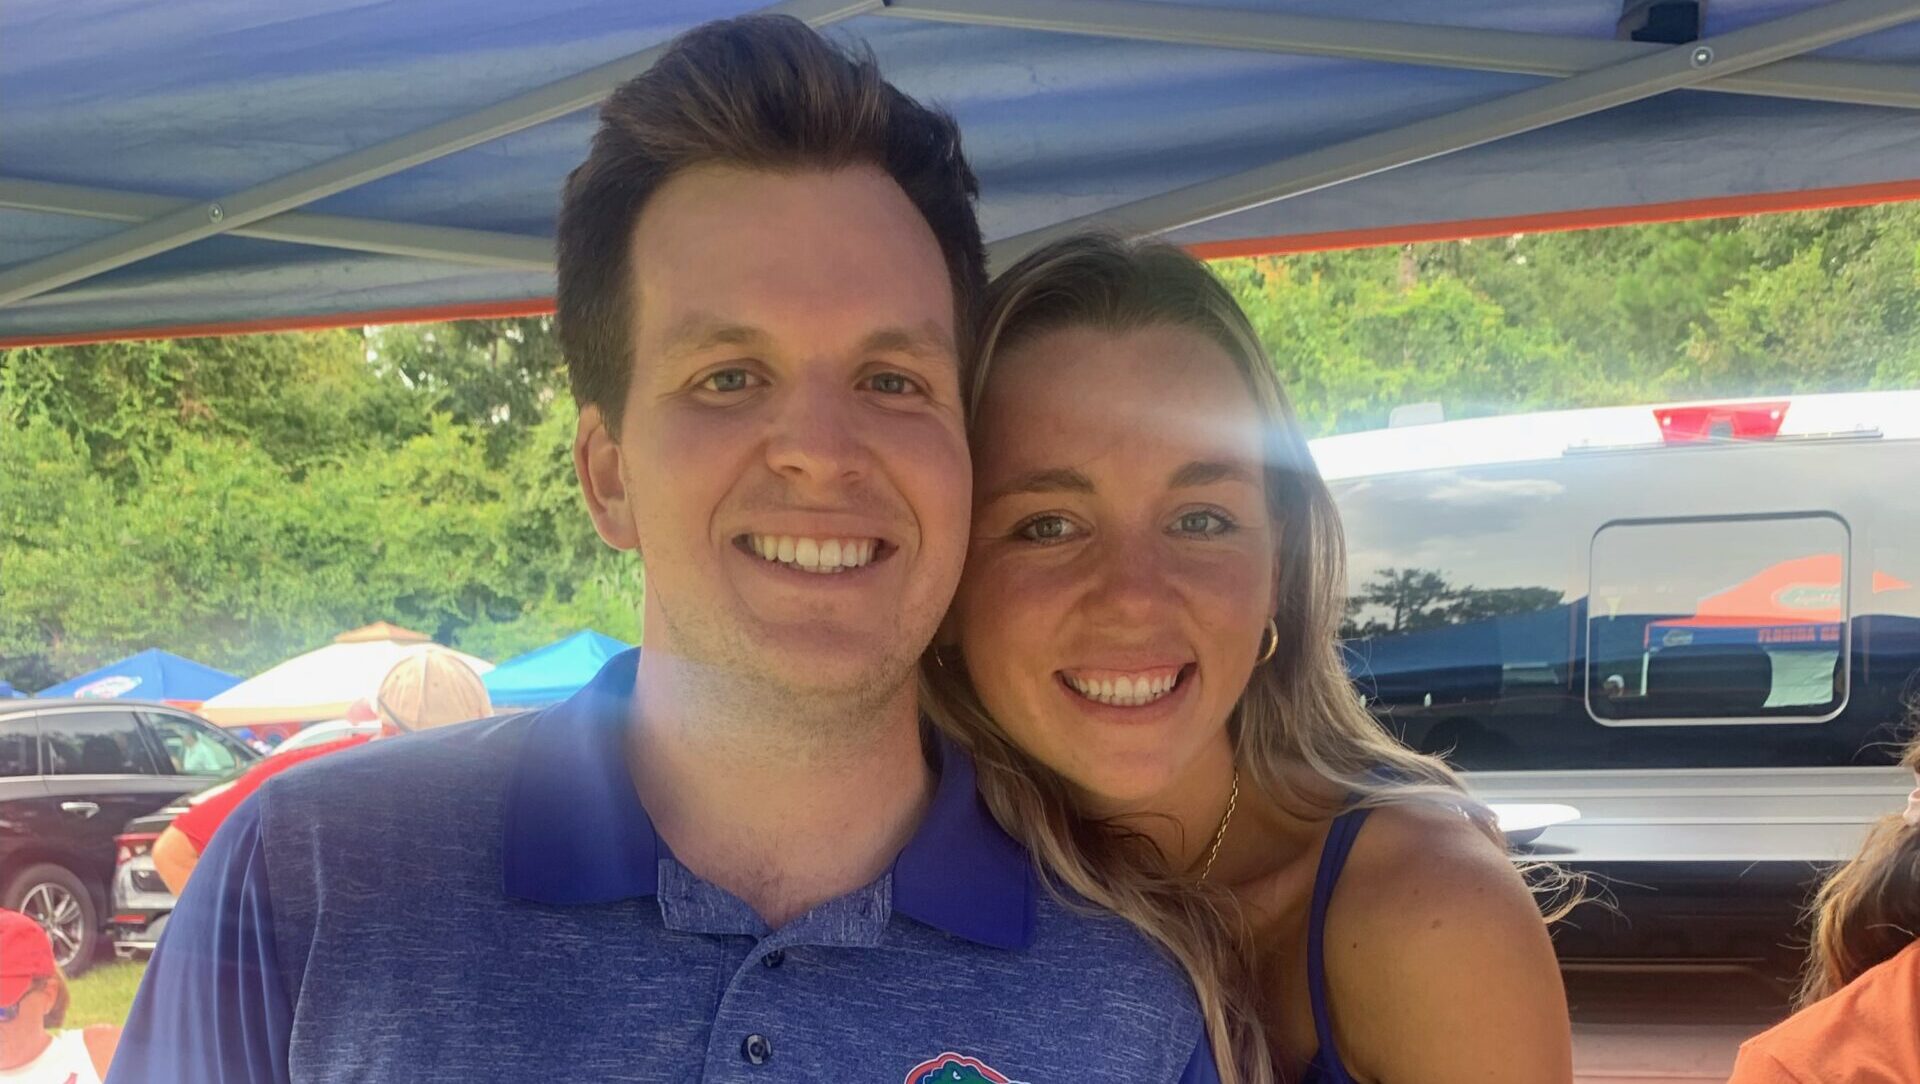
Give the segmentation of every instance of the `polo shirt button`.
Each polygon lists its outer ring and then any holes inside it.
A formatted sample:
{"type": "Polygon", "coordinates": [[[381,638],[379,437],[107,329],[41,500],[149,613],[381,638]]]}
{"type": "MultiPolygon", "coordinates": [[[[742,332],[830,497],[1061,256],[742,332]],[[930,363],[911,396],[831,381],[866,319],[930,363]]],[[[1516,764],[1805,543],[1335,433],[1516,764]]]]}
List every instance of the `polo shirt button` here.
{"type": "Polygon", "coordinates": [[[747,1035],[742,1044],[742,1056],[749,1064],[762,1065],[771,1059],[772,1049],[770,1041],[764,1036],[756,1033],[747,1035]]]}
{"type": "Polygon", "coordinates": [[[784,950],[776,949],[767,953],[763,956],[761,961],[766,968],[778,968],[784,963],[784,950]]]}

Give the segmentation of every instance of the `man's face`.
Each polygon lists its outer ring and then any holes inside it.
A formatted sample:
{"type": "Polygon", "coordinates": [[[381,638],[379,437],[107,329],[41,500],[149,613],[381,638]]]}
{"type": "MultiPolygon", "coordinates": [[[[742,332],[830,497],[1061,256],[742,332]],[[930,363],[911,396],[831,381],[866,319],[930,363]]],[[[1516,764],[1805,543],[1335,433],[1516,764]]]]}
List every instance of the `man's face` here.
{"type": "Polygon", "coordinates": [[[903,684],[950,602],[965,556],[971,481],[959,387],[952,287],[939,245],[922,217],[890,177],[873,168],[781,174],[702,166],[674,177],[651,197],[631,237],[633,374],[616,443],[594,438],[600,415],[584,410],[577,456],[602,537],[620,548],[638,547],[646,564],[646,648],[749,675],[801,693],[884,693],[903,684]]]}

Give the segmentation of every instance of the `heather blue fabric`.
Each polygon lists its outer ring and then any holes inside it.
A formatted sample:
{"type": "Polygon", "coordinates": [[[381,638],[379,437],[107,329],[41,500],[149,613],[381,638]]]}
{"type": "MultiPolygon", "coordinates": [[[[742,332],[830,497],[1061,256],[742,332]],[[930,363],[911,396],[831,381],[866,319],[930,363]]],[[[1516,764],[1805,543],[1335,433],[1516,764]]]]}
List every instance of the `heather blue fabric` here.
{"type": "Polygon", "coordinates": [[[742,901],[687,871],[655,833],[628,780],[621,735],[637,654],[619,655],[574,699],[543,712],[388,740],[303,765],[267,783],[217,834],[184,894],[146,976],[113,1066],[110,1084],[450,1080],[659,1081],[1214,1080],[1192,995],[1178,971],[1121,920],[1064,906],[1038,887],[1026,855],[992,823],[974,790],[971,764],[952,747],[934,750],[941,778],[923,825],[884,877],[772,931],[742,901]]]}

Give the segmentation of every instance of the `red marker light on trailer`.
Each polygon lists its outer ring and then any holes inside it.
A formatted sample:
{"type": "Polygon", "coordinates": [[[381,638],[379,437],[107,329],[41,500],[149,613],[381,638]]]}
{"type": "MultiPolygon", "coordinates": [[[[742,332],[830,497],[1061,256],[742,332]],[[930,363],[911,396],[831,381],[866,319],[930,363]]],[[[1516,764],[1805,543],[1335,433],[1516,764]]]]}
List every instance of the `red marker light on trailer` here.
{"type": "Polygon", "coordinates": [[[1790,403],[1786,400],[1760,402],[1655,408],[1653,412],[1660,426],[1663,440],[1669,444],[1699,443],[1730,440],[1769,440],[1778,436],[1790,403]]]}

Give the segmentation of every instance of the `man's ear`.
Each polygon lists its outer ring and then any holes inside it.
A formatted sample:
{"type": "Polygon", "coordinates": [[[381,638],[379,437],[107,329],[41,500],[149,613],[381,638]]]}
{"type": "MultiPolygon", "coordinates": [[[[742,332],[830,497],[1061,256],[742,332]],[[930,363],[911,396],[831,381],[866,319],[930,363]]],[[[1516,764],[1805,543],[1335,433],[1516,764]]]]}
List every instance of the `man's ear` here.
{"type": "Polygon", "coordinates": [[[573,460],[596,531],[607,544],[618,550],[638,550],[640,543],[634,524],[621,466],[619,449],[599,406],[588,404],[581,408],[573,449],[573,460]]]}

